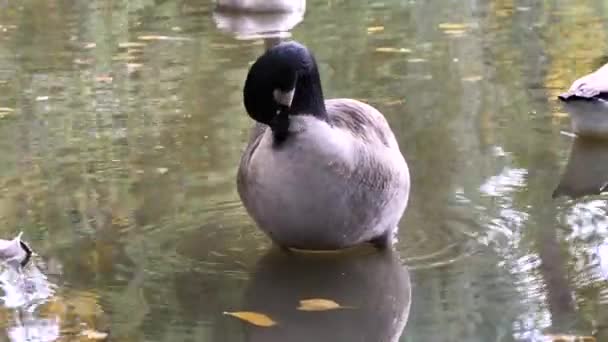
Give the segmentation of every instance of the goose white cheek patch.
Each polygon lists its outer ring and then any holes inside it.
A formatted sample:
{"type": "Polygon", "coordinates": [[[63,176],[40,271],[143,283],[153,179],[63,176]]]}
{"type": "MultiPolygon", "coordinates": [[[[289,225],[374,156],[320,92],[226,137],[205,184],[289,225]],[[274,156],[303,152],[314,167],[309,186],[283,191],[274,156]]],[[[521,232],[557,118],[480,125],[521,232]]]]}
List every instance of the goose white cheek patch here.
{"type": "Polygon", "coordinates": [[[287,92],[282,91],[279,89],[275,89],[273,92],[273,96],[275,100],[277,103],[285,106],[290,107],[294,96],[295,90],[295,88],[287,92]]]}

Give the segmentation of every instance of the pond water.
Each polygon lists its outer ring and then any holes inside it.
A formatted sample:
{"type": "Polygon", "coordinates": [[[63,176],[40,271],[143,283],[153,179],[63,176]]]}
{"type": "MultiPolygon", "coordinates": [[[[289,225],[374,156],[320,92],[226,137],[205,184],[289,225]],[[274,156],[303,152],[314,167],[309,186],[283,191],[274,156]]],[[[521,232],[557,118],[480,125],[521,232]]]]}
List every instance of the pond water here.
{"type": "Polygon", "coordinates": [[[608,153],[607,145],[574,141],[566,111],[554,98],[574,80],[600,66],[608,54],[608,2],[597,0],[378,1],[348,0],[308,0],[305,18],[291,33],[314,52],[319,62],[326,96],[360,98],[382,110],[393,128],[411,168],[413,186],[395,254],[362,253],[339,259],[325,255],[289,257],[272,250],[269,241],[256,229],[239,202],[235,184],[236,167],[251,124],[241,104],[242,85],[250,63],[265,50],[261,39],[241,40],[215,26],[212,2],[187,0],[0,1],[0,237],[7,239],[21,231],[37,254],[22,275],[0,273],[0,341],[72,341],[77,340],[158,341],[558,341],[557,335],[587,336],[586,341],[608,341],[608,197],[580,190],[606,185],[600,164],[608,153]],[[279,323],[273,328],[257,328],[222,313],[245,310],[265,313],[279,323]],[[314,313],[295,310],[299,299],[328,298],[352,308],[314,313]]]}

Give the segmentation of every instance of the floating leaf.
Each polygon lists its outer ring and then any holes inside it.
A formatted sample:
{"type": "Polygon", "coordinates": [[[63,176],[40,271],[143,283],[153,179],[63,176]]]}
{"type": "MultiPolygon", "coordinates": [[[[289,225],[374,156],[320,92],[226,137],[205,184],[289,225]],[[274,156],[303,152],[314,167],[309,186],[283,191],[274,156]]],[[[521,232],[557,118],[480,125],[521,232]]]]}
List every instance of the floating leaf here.
{"type": "Polygon", "coordinates": [[[103,83],[110,83],[113,81],[113,77],[108,75],[100,75],[95,77],[95,81],[103,83]]]}
{"type": "Polygon", "coordinates": [[[84,48],[87,49],[91,49],[96,47],[96,43],[88,43],[84,45],[84,48]]]}
{"type": "Polygon", "coordinates": [[[570,116],[566,113],[562,112],[556,112],[552,113],[552,116],[556,118],[564,118],[570,116]]]}
{"type": "Polygon", "coordinates": [[[383,47],[380,47],[375,49],[376,52],[389,53],[409,53],[413,52],[409,49],[405,48],[384,47],[383,47]]]}
{"type": "Polygon", "coordinates": [[[157,172],[162,175],[166,174],[169,170],[168,168],[163,167],[159,167],[158,169],[157,167],[157,172]]]}
{"type": "Polygon", "coordinates": [[[367,28],[367,32],[370,33],[380,32],[384,31],[384,26],[372,26],[367,28]]]}
{"type": "Polygon", "coordinates": [[[444,33],[450,35],[454,36],[458,36],[462,35],[466,32],[465,30],[457,29],[454,29],[450,30],[444,30],[444,33]]]}
{"type": "Polygon", "coordinates": [[[336,302],[332,300],[319,298],[312,299],[299,300],[300,306],[296,309],[303,311],[323,311],[339,309],[353,308],[351,307],[342,306],[336,302]]]}
{"type": "Polygon", "coordinates": [[[440,25],[439,23],[439,28],[443,30],[464,30],[468,28],[469,26],[468,24],[464,23],[441,23],[440,25]]]}
{"type": "Polygon", "coordinates": [[[82,331],[81,334],[82,335],[89,339],[96,340],[103,340],[107,338],[108,334],[103,332],[101,332],[94,330],[89,329],[82,331]]]}
{"type": "Polygon", "coordinates": [[[482,76],[476,75],[472,75],[474,76],[469,76],[462,78],[463,81],[468,82],[477,82],[482,80],[483,78],[482,76]]]}
{"type": "Polygon", "coordinates": [[[406,61],[409,63],[419,63],[426,62],[426,59],[420,58],[411,58],[406,61]]]}
{"type": "Polygon", "coordinates": [[[265,327],[269,327],[273,326],[277,324],[276,322],[266,315],[261,313],[246,311],[240,312],[225,312],[222,314],[235,317],[252,324],[258,326],[265,327]]]}
{"type": "Polygon", "coordinates": [[[132,73],[143,66],[143,64],[137,63],[127,63],[126,65],[128,74],[129,73],[132,73]]]}
{"type": "Polygon", "coordinates": [[[0,107],[0,112],[14,112],[14,109],[13,108],[5,107],[0,107]]]}

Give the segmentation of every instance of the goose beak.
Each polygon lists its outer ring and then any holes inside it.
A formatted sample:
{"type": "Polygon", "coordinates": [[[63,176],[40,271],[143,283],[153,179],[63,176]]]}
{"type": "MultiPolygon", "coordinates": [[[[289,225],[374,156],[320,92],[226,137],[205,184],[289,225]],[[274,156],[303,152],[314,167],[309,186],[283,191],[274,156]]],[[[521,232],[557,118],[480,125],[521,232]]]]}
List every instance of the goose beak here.
{"type": "Polygon", "coordinates": [[[295,90],[295,88],[286,92],[279,89],[275,89],[273,93],[274,98],[277,103],[281,105],[285,106],[288,108],[290,108],[294,96],[295,90]]]}

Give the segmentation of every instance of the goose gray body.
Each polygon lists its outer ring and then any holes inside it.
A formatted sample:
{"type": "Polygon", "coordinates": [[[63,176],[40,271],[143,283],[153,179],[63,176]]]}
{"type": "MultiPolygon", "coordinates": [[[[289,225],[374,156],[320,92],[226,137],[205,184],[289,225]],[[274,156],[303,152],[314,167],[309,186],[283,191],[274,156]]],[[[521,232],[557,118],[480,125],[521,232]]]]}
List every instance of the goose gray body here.
{"type": "Polygon", "coordinates": [[[410,186],[409,171],[392,131],[382,114],[372,107],[359,101],[348,99],[334,99],[325,101],[328,121],[321,120],[311,115],[300,115],[292,117],[289,130],[290,138],[281,145],[275,145],[272,129],[263,124],[255,124],[250,140],[242,157],[238,173],[238,191],[246,209],[260,228],[268,234],[278,245],[307,249],[331,249],[342,248],[369,241],[390,244],[407,205],[410,186]]]}

